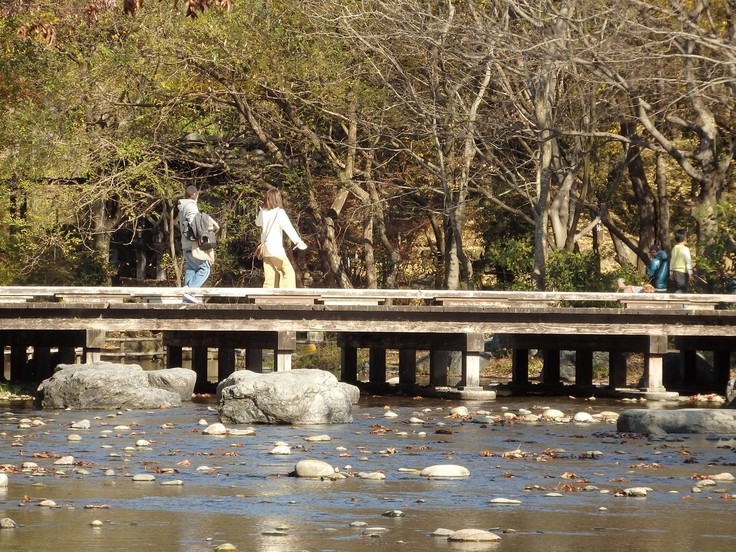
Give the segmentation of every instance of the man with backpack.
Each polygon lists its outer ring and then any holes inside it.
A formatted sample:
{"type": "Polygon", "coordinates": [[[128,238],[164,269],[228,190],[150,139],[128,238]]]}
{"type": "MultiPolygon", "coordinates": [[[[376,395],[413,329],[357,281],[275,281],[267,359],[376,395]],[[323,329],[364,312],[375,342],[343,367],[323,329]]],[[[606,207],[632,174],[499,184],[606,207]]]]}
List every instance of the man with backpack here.
{"type": "MultiPolygon", "coordinates": [[[[195,186],[191,185],[185,189],[185,197],[179,200],[177,205],[179,213],[178,217],[179,227],[181,234],[181,244],[186,263],[184,281],[184,288],[201,288],[210,274],[211,266],[209,261],[195,258],[192,253],[193,246],[197,244],[197,238],[192,229],[195,219],[200,212],[197,203],[199,195],[199,191],[195,186]]],[[[184,303],[200,303],[203,302],[189,293],[184,293],[184,303]]]]}

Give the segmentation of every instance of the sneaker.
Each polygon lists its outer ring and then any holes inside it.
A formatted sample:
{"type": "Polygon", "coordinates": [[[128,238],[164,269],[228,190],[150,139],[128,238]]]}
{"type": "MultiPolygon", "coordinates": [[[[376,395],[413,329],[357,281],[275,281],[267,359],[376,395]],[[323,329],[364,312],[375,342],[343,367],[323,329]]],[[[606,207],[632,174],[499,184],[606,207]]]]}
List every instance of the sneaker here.
{"type": "Polygon", "coordinates": [[[188,293],[184,293],[183,296],[183,301],[184,303],[193,304],[202,304],[203,302],[194,296],[188,293]]]}

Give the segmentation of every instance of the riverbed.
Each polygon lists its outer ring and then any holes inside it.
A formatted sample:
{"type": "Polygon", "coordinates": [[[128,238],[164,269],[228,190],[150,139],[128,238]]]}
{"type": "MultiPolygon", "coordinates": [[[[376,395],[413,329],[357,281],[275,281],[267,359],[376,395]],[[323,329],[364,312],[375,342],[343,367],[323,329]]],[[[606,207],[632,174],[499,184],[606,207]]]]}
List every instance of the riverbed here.
{"type": "Polygon", "coordinates": [[[600,418],[600,413],[663,405],[605,400],[503,397],[485,402],[389,397],[363,397],[353,411],[353,424],[322,426],[252,426],[256,434],[215,436],[202,434],[207,425],[218,422],[215,400],[206,398],[180,408],[151,411],[42,411],[9,407],[0,414],[0,473],[8,474],[8,487],[0,487],[0,518],[11,518],[17,527],[0,530],[0,551],[96,552],[102,550],[210,551],[229,543],[239,550],[264,552],[390,550],[488,550],[510,552],[542,550],[550,552],[706,550],[710,552],[733,551],[736,547],[736,484],[723,474],[736,474],[736,441],[732,436],[678,435],[657,439],[617,433],[615,423],[600,418]],[[308,457],[328,462],[347,477],[338,481],[290,477],[297,462],[308,457]],[[467,528],[482,529],[502,537],[495,543],[456,543],[434,533],[439,529],[459,530],[467,528]],[[514,417],[522,413],[540,414],[547,408],[558,409],[570,418],[581,411],[596,416],[593,422],[552,421],[523,422],[514,417]],[[438,464],[460,465],[470,471],[469,477],[442,479],[423,478],[414,471],[438,464]],[[289,445],[289,455],[270,454],[278,442],[289,445]],[[630,488],[647,488],[644,497],[621,496],[630,488]],[[451,414],[458,405],[468,407],[468,416],[451,414]],[[386,479],[363,479],[366,474],[382,474],[386,479]],[[90,429],[71,429],[86,419],[90,429]],[[141,475],[154,477],[152,481],[137,481],[141,475]],[[317,435],[329,440],[307,441],[317,435]],[[713,485],[700,483],[714,476],[713,485]],[[64,456],[68,465],[56,464],[64,456]]]}

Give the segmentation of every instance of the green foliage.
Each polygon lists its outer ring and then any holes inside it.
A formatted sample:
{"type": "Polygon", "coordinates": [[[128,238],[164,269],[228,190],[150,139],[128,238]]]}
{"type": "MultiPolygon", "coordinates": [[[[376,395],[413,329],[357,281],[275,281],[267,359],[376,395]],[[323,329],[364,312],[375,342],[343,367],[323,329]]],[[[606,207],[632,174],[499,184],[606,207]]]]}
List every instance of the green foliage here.
{"type": "Polygon", "coordinates": [[[497,289],[517,290],[517,291],[534,289],[531,277],[531,272],[533,264],[533,245],[528,238],[515,237],[505,240],[491,241],[483,259],[483,271],[495,275],[497,289]]]}
{"type": "Polygon", "coordinates": [[[573,252],[562,250],[558,250],[550,253],[547,264],[546,285],[547,289],[551,291],[601,291],[602,284],[599,273],[600,258],[595,251],[573,252]]]}

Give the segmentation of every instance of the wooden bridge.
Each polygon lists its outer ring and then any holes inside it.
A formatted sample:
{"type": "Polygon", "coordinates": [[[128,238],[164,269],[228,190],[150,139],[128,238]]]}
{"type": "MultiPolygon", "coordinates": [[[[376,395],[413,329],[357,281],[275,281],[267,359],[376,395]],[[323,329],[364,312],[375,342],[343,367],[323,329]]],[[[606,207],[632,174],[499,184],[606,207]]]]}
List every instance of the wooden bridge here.
{"type": "Polygon", "coordinates": [[[672,396],[663,385],[663,355],[673,350],[681,352],[682,381],[687,385],[699,384],[695,364],[697,351],[712,351],[715,375],[712,392],[723,393],[731,372],[731,353],[736,350],[736,295],[461,291],[431,290],[383,290],[207,288],[195,291],[204,304],[184,304],[181,288],[97,287],[0,287],[0,345],[11,354],[0,372],[4,379],[39,381],[51,375],[54,364],[99,360],[108,332],[161,332],[166,350],[166,367],[182,366],[182,349],[192,347],[192,364],[200,383],[206,383],[208,349],[217,349],[217,380],[225,379],[235,368],[235,350],[244,349],[246,369],[263,370],[263,350],[273,350],[275,370],[290,370],[298,332],[328,332],[336,334],[341,348],[342,381],[358,382],[357,350],[369,348],[368,385],[386,386],[386,351],[399,351],[399,389],[409,392],[435,391],[473,398],[496,396],[480,385],[480,362],[486,340],[491,336],[513,352],[511,389],[518,392],[537,391],[568,394],[574,391],[560,382],[560,351],[575,350],[575,392],[590,393],[593,388],[593,351],[609,352],[609,390],[626,391],[627,353],[643,353],[645,360],[644,387],[627,389],[655,398],[672,396]],[[463,357],[461,382],[448,389],[447,365],[439,361],[447,351],[459,351],[463,357]],[[541,381],[532,385],[529,375],[529,349],[543,350],[544,364],[541,381]],[[416,351],[429,352],[429,383],[417,386],[416,351]]]}

